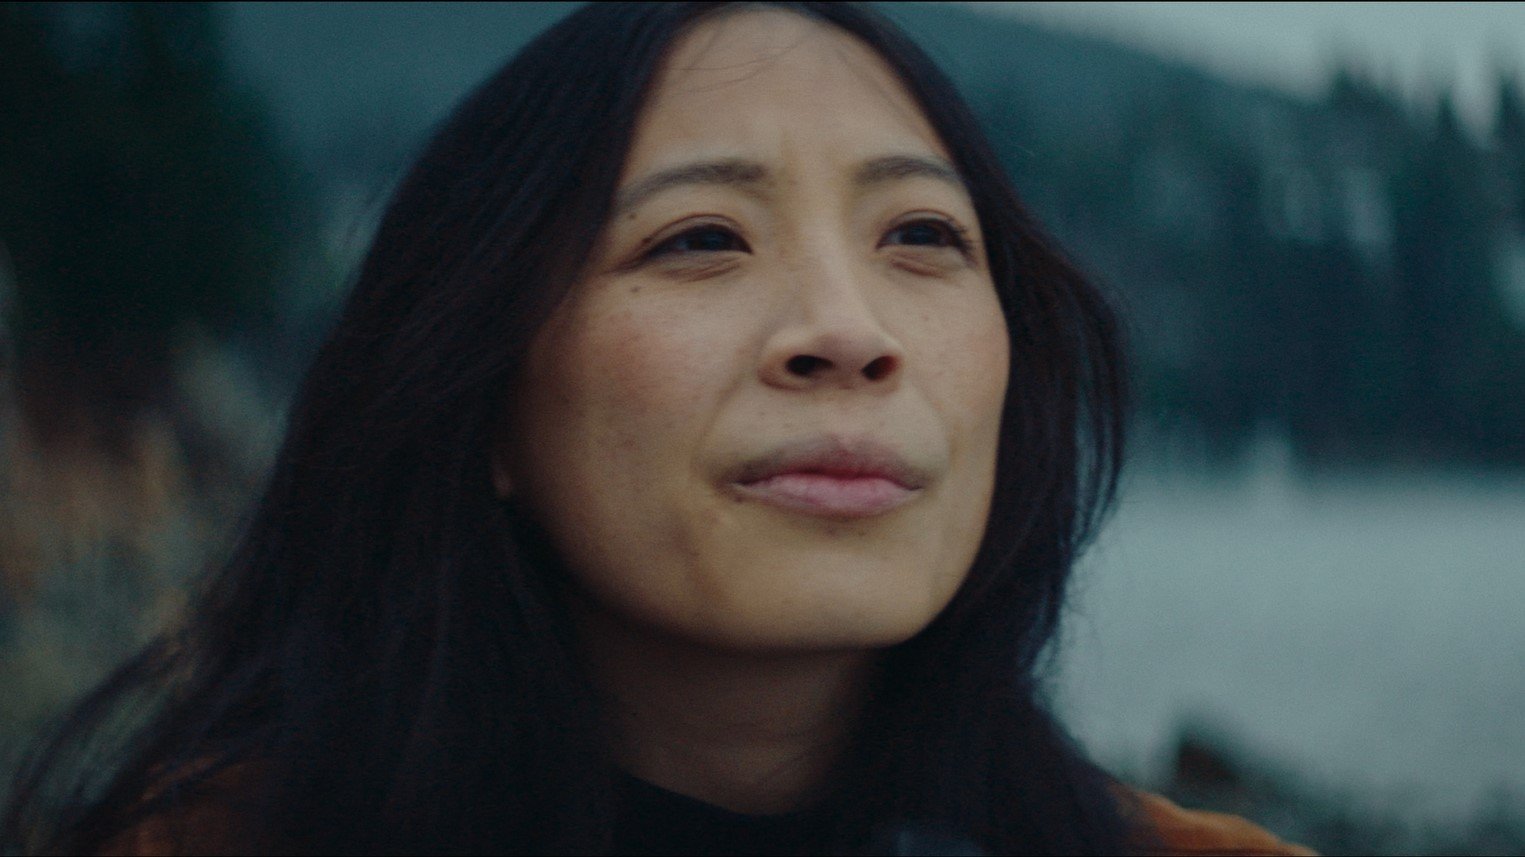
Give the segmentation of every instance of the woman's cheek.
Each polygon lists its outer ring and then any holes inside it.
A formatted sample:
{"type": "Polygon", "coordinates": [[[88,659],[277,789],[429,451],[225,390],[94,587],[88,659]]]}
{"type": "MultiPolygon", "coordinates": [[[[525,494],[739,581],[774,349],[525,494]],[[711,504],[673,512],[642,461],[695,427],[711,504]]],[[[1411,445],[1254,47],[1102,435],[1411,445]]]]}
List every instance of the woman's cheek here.
{"type": "Polygon", "coordinates": [[[919,348],[914,348],[911,359],[913,371],[918,354],[921,358],[920,369],[930,375],[923,388],[940,401],[940,410],[956,421],[968,423],[985,423],[993,416],[998,422],[1010,370],[1010,344],[1007,330],[998,303],[988,307],[976,304],[941,324],[931,323],[923,325],[919,348]]]}
{"type": "MultiPolygon", "coordinates": [[[[581,368],[581,386],[591,396],[606,423],[605,431],[621,435],[622,445],[660,446],[665,441],[683,437],[707,422],[702,412],[715,395],[727,348],[735,348],[705,322],[701,312],[676,310],[654,304],[650,306],[623,306],[590,319],[578,351],[591,359],[581,368]]],[[[639,448],[625,451],[639,454],[639,448]]]]}

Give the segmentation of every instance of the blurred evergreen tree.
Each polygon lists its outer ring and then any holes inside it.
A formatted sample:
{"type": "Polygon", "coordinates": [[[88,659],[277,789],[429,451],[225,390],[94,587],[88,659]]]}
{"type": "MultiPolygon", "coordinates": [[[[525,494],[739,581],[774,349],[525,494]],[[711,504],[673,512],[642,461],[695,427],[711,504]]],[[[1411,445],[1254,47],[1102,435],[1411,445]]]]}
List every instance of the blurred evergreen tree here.
{"type": "Polygon", "coordinates": [[[1426,459],[1525,461],[1525,414],[1518,395],[1525,377],[1525,341],[1508,323],[1493,263],[1501,223],[1483,154],[1467,137],[1448,98],[1442,98],[1429,142],[1418,148],[1399,179],[1402,191],[1397,216],[1398,281],[1402,298],[1401,329],[1407,357],[1402,378],[1403,420],[1415,454],[1426,459]]]}
{"type": "Polygon", "coordinates": [[[1504,186],[1503,193],[1509,226],[1516,234],[1525,237],[1525,88],[1516,75],[1504,73],[1499,77],[1497,106],[1493,141],[1498,159],[1498,174],[1504,186]]]}
{"type": "Polygon", "coordinates": [[[270,140],[261,103],[235,84],[223,57],[220,7],[203,3],[0,3],[0,287],[5,287],[0,395],[0,688],[0,769],[8,747],[138,643],[175,609],[177,587],[218,550],[223,530],[249,484],[238,457],[252,438],[219,426],[219,409],[249,393],[240,383],[186,369],[223,354],[218,344],[241,330],[271,339],[275,273],[290,251],[308,249],[290,218],[297,178],[270,140]]]}
{"type": "Polygon", "coordinates": [[[1503,204],[1495,265],[1495,302],[1515,301],[1514,307],[1503,306],[1496,312],[1488,333],[1494,341],[1491,350],[1495,373],[1495,394],[1484,399],[1485,418],[1497,431],[1489,439],[1501,460],[1525,464],[1525,316],[1519,309],[1525,302],[1525,274],[1520,265],[1521,248],[1525,248],[1525,86],[1519,73],[1500,73],[1494,140],[1498,166],[1495,179],[1503,185],[1503,204]],[[1504,298],[1506,289],[1513,294],[1504,298]]]}
{"type": "Polygon", "coordinates": [[[218,7],[208,3],[58,4],[0,4],[0,226],[0,240],[13,268],[14,293],[7,319],[22,409],[39,441],[46,445],[68,441],[120,452],[138,414],[166,403],[178,341],[192,327],[218,336],[269,318],[272,272],[291,236],[282,234],[292,175],[270,141],[260,103],[233,82],[223,56],[218,7]]]}

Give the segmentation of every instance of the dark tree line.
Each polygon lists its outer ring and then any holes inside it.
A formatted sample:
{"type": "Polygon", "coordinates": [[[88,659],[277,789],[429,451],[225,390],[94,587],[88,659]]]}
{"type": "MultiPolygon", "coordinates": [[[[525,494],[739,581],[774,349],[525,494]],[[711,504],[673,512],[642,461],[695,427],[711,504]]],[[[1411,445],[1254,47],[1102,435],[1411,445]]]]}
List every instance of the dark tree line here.
{"type": "Polygon", "coordinates": [[[1462,126],[1448,100],[1426,113],[1348,69],[1336,74],[1324,99],[1315,103],[1235,88],[1188,73],[1165,73],[1129,89],[1125,69],[1097,71],[1109,58],[1088,56],[1093,68],[1076,72],[1072,98],[1092,111],[1067,115],[1032,95],[1034,71],[964,71],[967,85],[1027,199],[1087,266],[1120,294],[1133,329],[1145,418],[1193,438],[1208,457],[1231,457],[1266,430],[1285,436],[1300,459],[1313,466],[1376,462],[1525,465],[1525,104],[1518,81],[1504,74],[1494,132],[1483,139],[1462,126]]]}

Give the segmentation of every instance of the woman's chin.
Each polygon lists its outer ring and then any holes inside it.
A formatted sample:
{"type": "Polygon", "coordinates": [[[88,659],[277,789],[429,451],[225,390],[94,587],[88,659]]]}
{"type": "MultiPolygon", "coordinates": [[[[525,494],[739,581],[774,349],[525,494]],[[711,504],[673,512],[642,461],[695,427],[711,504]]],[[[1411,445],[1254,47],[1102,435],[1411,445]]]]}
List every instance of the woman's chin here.
{"type": "Polygon", "coordinates": [[[733,578],[724,593],[709,591],[706,599],[689,611],[674,611],[671,601],[638,618],[649,630],[710,649],[756,655],[795,655],[875,650],[894,646],[916,635],[934,619],[952,596],[924,581],[909,580],[909,575],[886,574],[884,569],[820,568],[806,580],[782,575],[741,588],[733,578]]]}

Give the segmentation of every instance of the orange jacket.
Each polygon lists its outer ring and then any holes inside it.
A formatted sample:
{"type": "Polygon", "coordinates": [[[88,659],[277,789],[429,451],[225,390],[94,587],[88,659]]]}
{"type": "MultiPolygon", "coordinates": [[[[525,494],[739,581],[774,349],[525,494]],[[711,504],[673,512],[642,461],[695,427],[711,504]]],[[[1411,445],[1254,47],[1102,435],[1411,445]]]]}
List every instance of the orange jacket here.
{"type": "Polygon", "coordinates": [[[1221,813],[1185,809],[1161,796],[1129,789],[1130,802],[1145,816],[1145,824],[1154,831],[1160,846],[1144,850],[1150,854],[1187,855],[1315,855],[1314,851],[1298,845],[1284,842],[1267,831],[1240,817],[1221,813]]]}

